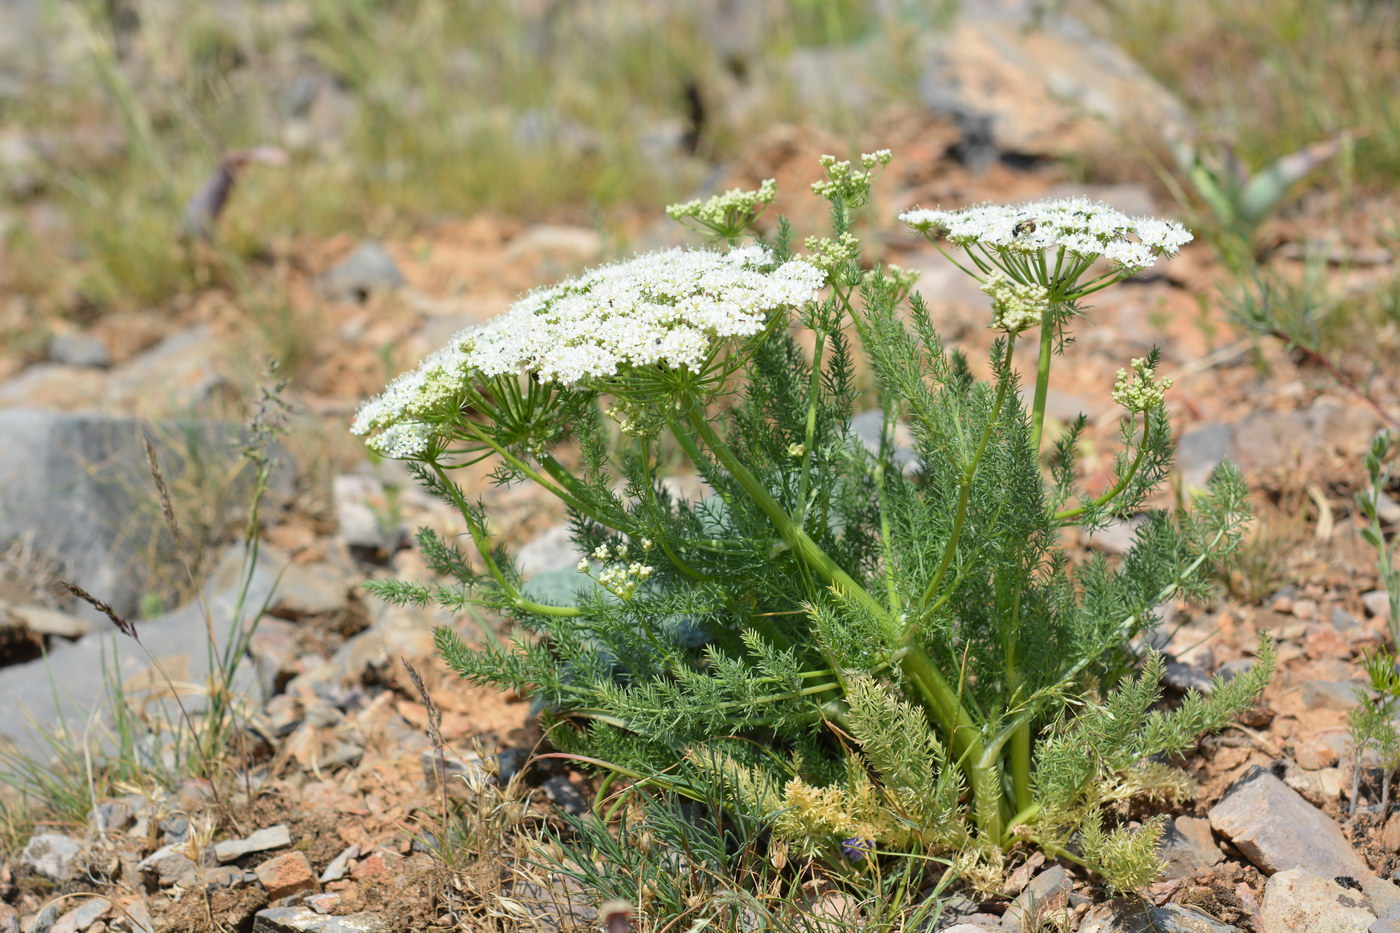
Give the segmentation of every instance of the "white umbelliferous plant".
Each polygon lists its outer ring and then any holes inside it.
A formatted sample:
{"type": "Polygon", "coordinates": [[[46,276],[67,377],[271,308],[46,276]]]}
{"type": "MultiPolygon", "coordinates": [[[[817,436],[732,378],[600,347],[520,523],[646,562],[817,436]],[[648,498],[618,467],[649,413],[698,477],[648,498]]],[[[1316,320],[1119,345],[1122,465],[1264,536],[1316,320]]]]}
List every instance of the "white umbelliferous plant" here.
{"type": "Polygon", "coordinates": [[[865,263],[850,220],[891,155],[884,150],[847,163],[826,156],[814,193],[830,202],[834,228],[796,253],[785,221],[765,240],[753,227],[774,197],[772,182],[668,209],[728,248],[661,251],[608,265],[525,297],[497,319],[465,331],[362,408],[354,428],[378,454],[411,461],[423,484],[460,510],[470,549],[423,531],[418,540],[440,582],[375,581],[371,588],[390,600],[499,609],[521,625],[514,642],[471,648],[446,628],[437,634],[442,656],[463,676],[534,697],[556,745],[645,789],[694,794],[718,784],[734,812],[766,821],[783,850],[838,863],[917,854],[949,855],[972,880],[992,885],[1008,847],[1025,843],[1081,863],[1125,889],[1154,875],[1158,821],[1131,832],[1118,817],[1131,797],[1168,800],[1190,792],[1189,781],[1165,760],[1257,698],[1272,668],[1267,642],[1254,669],[1169,712],[1155,709],[1162,660],[1130,651],[1165,599],[1198,594],[1237,542],[1245,515],[1243,482],[1227,464],[1190,512],[1147,511],[1124,558],[1068,560],[1059,531],[1141,513],[1171,464],[1171,436],[1158,354],[1132,360],[1106,390],[1123,409],[1121,449],[1108,488],[1082,490],[1075,464],[1082,419],[1048,445],[1041,439],[1051,368],[1086,297],[1175,254],[1191,235],[1172,221],[1134,218],[1077,198],[953,211],[913,210],[901,216],[981,284],[997,331],[988,381],[975,379],[962,354],[941,344],[911,274],[865,263]],[[491,457],[500,483],[533,482],[565,504],[581,557],[571,578],[525,581],[493,539],[485,506],[466,500],[451,471],[491,457]],[[1023,408],[1013,361],[1024,334],[1036,331],[1034,401],[1023,408]],[[685,499],[657,472],[681,455],[712,492],[685,499]],[[851,429],[857,402],[878,409],[883,430],[872,450],[851,429]],[[916,462],[908,467],[893,443],[899,423],[913,436],[916,462]],[[857,386],[858,353],[874,377],[868,400],[857,386]]]}

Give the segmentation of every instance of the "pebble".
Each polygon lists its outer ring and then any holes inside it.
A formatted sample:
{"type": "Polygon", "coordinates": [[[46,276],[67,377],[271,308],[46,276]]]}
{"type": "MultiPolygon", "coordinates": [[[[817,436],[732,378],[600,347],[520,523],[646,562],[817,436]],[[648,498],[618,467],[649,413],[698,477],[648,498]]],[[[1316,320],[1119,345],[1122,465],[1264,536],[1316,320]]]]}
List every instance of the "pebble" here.
{"type": "Polygon", "coordinates": [[[396,263],[379,241],[363,241],[348,255],[321,276],[318,281],[321,290],[336,300],[363,302],[375,291],[398,288],[405,284],[405,280],[396,263]]]}
{"type": "Polygon", "coordinates": [[[1055,911],[1065,906],[1072,886],[1067,872],[1061,867],[1056,865],[1038,874],[1021,894],[1016,897],[1003,917],[1000,926],[1001,933],[1023,933],[1024,929],[1033,928],[1046,913],[1055,911]]]}
{"type": "Polygon", "coordinates": [[[1216,843],[1208,820],[1196,817],[1178,816],[1166,822],[1157,855],[1165,862],[1163,877],[1169,879],[1189,877],[1222,861],[1224,857],[1216,843]]]}
{"type": "Polygon", "coordinates": [[[110,902],[104,898],[92,898],[75,909],[63,915],[52,928],[52,933],[79,933],[86,930],[108,913],[111,908],[110,902]]]}
{"type": "Polygon", "coordinates": [[[356,845],[351,845],[344,850],[331,861],[319,876],[319,881],[323,884],[340,880],[348,873],[350,861],[358,857],[360,853],[360,847],[356,845]]]}
{"type": "Polygon", "coordinates": [[[1309,680],[1303,684],[1300,694],[1304,708],[1309,711],[1324,710],[1347,710],[1357,705],[1356,684],[1350,681],[1323,681],[1309,680]]]}
{"type": "Polygon", "coordinates": [[[278,856],[260,864],[254,870],[258,880],[267,892],[269,899],[275,900],[304,891],[319,891],[319,885],[305,853],[297,851],[278,856]]]}
{"type": "Polygon", "coordinates": [[[242,839],[236,840],[227,840],[217,843],[214,848],[216,858],[223,863],[232,862],[248,854],[280,848],[291,845],[292,841],[290,831],[286,825],[281,824],[261,829],[242,839]]]}
{"type": "Polygon", "coordinates": [[[137,864],[138,871],[155,876],[160,887],[171,887],[177,885],[190,885],[197,881],[197,866],[185,853],[183,843],[173,843],[157,850],[137,864]]]}
{"type": "Polygon", "coordinates": [[[553,803],[569,815],[580,816],[587,810],[587,805],[579,791],[568,778],[562,775],[556,775],[543,782],[541,787],[553,803]]]}
{"type": "Polygon", "coordinates": [[[1389,594],[1384,590],[1373,590],[1362,595],[1361,600],[1366,611],[1372,616],[1388,619],[1390,614],[1389,607],[1389,594]]]}
{"type": "Polygon", "coordinates": [[[33,836],[26,845],[21,856],[21,863],[36,873],[53,881],[62,882],[69,880],[76,874],[76,862],[83,846],[76,840],[64,835],[47,833],[33,836]]]}
{"type": "Polygon", "coordinates": [[[48,349],[48,358],[55,362],[74,367],[105,368],[110,365],[110,354],[104,342],[95,337],[77,334],[59,334],[51,339],[48,349]]]}

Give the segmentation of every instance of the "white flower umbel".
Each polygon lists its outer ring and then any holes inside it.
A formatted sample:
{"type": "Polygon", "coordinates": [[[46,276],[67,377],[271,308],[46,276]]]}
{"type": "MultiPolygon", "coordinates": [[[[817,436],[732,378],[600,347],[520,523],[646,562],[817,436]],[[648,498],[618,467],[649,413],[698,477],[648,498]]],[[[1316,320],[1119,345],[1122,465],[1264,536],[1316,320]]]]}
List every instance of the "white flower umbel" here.
{"type": "Polygon", "coordinates": [[[723,343],[763,332],[775,312],[796,307],[814,299],[826,280],[823,271],[801,259],[778,264],[766,248],[750,247],[723,252],[676,249],[653,253],[598,268],[553,287],[531,293],[490,322],[462,331],[413,371],[396,378],[381,395],[362,406],[351,431],[369,436],[368,446],[385,456],[420,460],[456,436],[464,409],[484,410],[489,401],[478,388],[492,379],[502,391],[511,391],[522,372],[531,375],[530,397],[548,388],[612,381],[642,367],[700,375],[723,343]]]}
{"type": "Polygon", "coordinates": [[[1158,258],[1174,256],[1193,236],[1179,223],[1153,218],[1134,218],[1101,203],[1078,198],[1044,200],[1015,206],[989,204],[960,210],[915,209],[902,213],[899,219],[936,243],[941,239],[964,250],[976,269],[965,269],[980,279],[996,268],[1015,281],[1049,288],[1052,301],[1072,301],[1152,266],[1158,258]],[[1110,263],[1110,270],[1090,281],[1081,284],[1080,278],[1100,257],[1110,263]]]}

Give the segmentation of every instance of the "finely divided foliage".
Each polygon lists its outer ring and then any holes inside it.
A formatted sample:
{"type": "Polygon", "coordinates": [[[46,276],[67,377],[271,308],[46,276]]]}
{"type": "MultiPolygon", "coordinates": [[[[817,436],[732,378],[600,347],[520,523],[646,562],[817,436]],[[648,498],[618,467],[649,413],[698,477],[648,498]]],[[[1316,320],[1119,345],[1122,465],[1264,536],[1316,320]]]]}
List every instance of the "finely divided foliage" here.
{"type": "Polygon", "coordinates": [[[527,693],[539,704],[554,743],[630,781],[638,793],[656,789],[705,800],[718,787],[733,815],[767,825],[776,848],[834,864],[873,866],[902,854],[945,856],[973,883],[995,885],[1007,849],[1023,842],[1081,863],[1122,889],[1153,877],[1158,823],[1133,831],[1117,824],[1129,798],[1176,799],[1191,783],[1166,760],[1255,700],[1269,678],[1273,654],[1265,641],[1254,669],[1170,712],[1156,711],[1161,660],[1150,653],[1136,678],[1134,646],[1164,599],[1201,595],[1211,574],[1237,543],[1246,514],[1242,479],[1226,464],[1188,513],[1147,512],[1125,557],[1072,562],[1060,546],[1060,530],[1140,513],[1171,465],[1171,438],[1157,353],[1131,363],[1113,393],[1125,410],[1114,478],[1106,488],[1081,492],[1075,457],[1083,420],[1042,444],[1049,374],[1084,297],[1176,252],[1190,235],[1170,221],[1135,220],[1083,200],[903,214],[911,226],[964,251],[964,267],[992,298],[991,379],[976,379],[962,354],[943,345],[908,273],[863,265],[851,224],[888,152],[852,164],[824,158],[827,177],[813,188],[831,204],[832,236],[808,241],[809,259],[795,258],[785,221],[765,241],[751,229],[771,190],[673,209],[730,243],[728,251],[666,251],[608,266],[527,297],[498,320],[466,332],[364,407],[355,426],[380,453],[411,460],[423,485],[459,510],[473,547],[467,552],[425,530],[419,540],[430,567],[449,583],[374,582],[370,587],[389,600],[499,609],[522,627],[514,641],[469,647],[447,628],[437,632],[442,656],[466,678],[527,693]],[[500,483],[533,481],[566,504],[580,553],[578,569],[522,582],[508,555],[493,544],[484,507],[466,500],[450,471],[491,457],[500,483]],[[869,447],[853,433],[859,353],[873,375],[880,439],[869,447]],[[1020,334],[1038,327],[1033,403],[1023,406],[1015,363],[1020,334]],[[683,498],[658,470],[682,454],[710,492],[683,498]],[[894,445],[898,424],[914,437],[913,464],[894,445]]]}

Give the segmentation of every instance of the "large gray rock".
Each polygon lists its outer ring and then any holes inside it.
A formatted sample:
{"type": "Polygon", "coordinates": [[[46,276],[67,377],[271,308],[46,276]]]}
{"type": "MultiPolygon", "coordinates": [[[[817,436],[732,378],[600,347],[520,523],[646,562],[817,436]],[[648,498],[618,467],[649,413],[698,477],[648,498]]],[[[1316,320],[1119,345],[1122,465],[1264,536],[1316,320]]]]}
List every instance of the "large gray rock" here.
{"type": "Polygon", "coordinates": [[[338,916],[326,916],[304,907],[287,907],[262,910],[254,916],[252,933],[386,933],[390,929],[375,915],[367,912],[338,916]]]}
{"type": "Polygon", "coordinates": [[[1361,904],[1366,899],[1358,892],[1345,889],[1334,880],[1299,869],[1291,869],[1276,873],[1267,881],[1260,911],[1261,930],[1293,933],[1366,933],[1377,920],[1376,916],[1361,904]]]}
{"type": "MultiPolygon", "coordinates": [[[[235,613],[239,598],[242,564],[242,549],[236,546],[225,552],[204,588],[204,602],[209,608],[208,626],[199,600],[164,616],[137,624],[141,645],[113,631],[54,647],[46,658],[0,670],[0,707],[11,712],[0,724],[0,733],[29,753],[43,753],[47,748],[38,730],[53,729],[63,717],[70,723],[86,723],[93,710],[104,711],[113,670],[118,673],[129,694],[138,690],[143,683],[161,694],[165,685],[142,645],[149,649],[176,682],[204,683],[209,671],[208,639],[211,625],[217,648],[222,649],[239,623],[235,613]]],[[[263,553],[248,579],[245,606],[261,606],[272,592],[279,568],[275,559],[263,553]]],[[[256,693],[256,676],[252,664],[246,664],[235,678],[234,690],[256,693]]],[[[202,701],[198,695],[187,695],[183,700],[190,711],[201,709],[202,701]]]]}
{"type": "Polygon", "coordinates": [[[1052,157],[1120,147],[1122,130],[1147,129],[1166,137],[1181,138],[1190,133],[1190,119],[1183,105],[1118,47],[1094,35],[1081,23],[1065,15],[1038,16],[1029,3],[984,2],[961,5],[960,15],[945,29],[927,32],[917,53],[923,65],[918,82],[919,98],[931,112],[954,119],[964,131],[961,158],[974,169],[984,167],[1002,153],[1034,157],[1052,157]]]}
{"type": "MultiPolygon", "coordinates": [[[[159,568],[151,563],[176,557],[148,466],[141,437],[150,437],[168,485],[174,486],[187,468],[213,470],[234,467],[240,428],[211,422],[151,425],[133,419],[90,413],[61,413],[26,409],[0,410],[0,544],[22,541],[40,561],[52,565],[58,573],[111,605],[120,616],[135,616],[143,596],[152,589],[159,568]]],[[[80,604],[77,614],[110,627],[104,618],[80,604]]],[[[251,472],[245,470],[229,490],[236,498],[251,472]]],[[[290,485],[288,477],[278,477],[279,485],[290,485]]],[[[285,452],[278,455],[291,470],[285,452]]]]}
{"type": "Polygon", "coordinates": [[[1400,903],[1400,888],[1376,876],[1349,843],[1336,823],[1271,773],[1255,767],[1231,788],[1225,797],[1208,812],[1213,829],[1231,841],[1251,862],[1268,875],[1299,868],[1325,878],[1347,876],[1357,881],[1377,912],[1383,912],[1400,903]]]}

